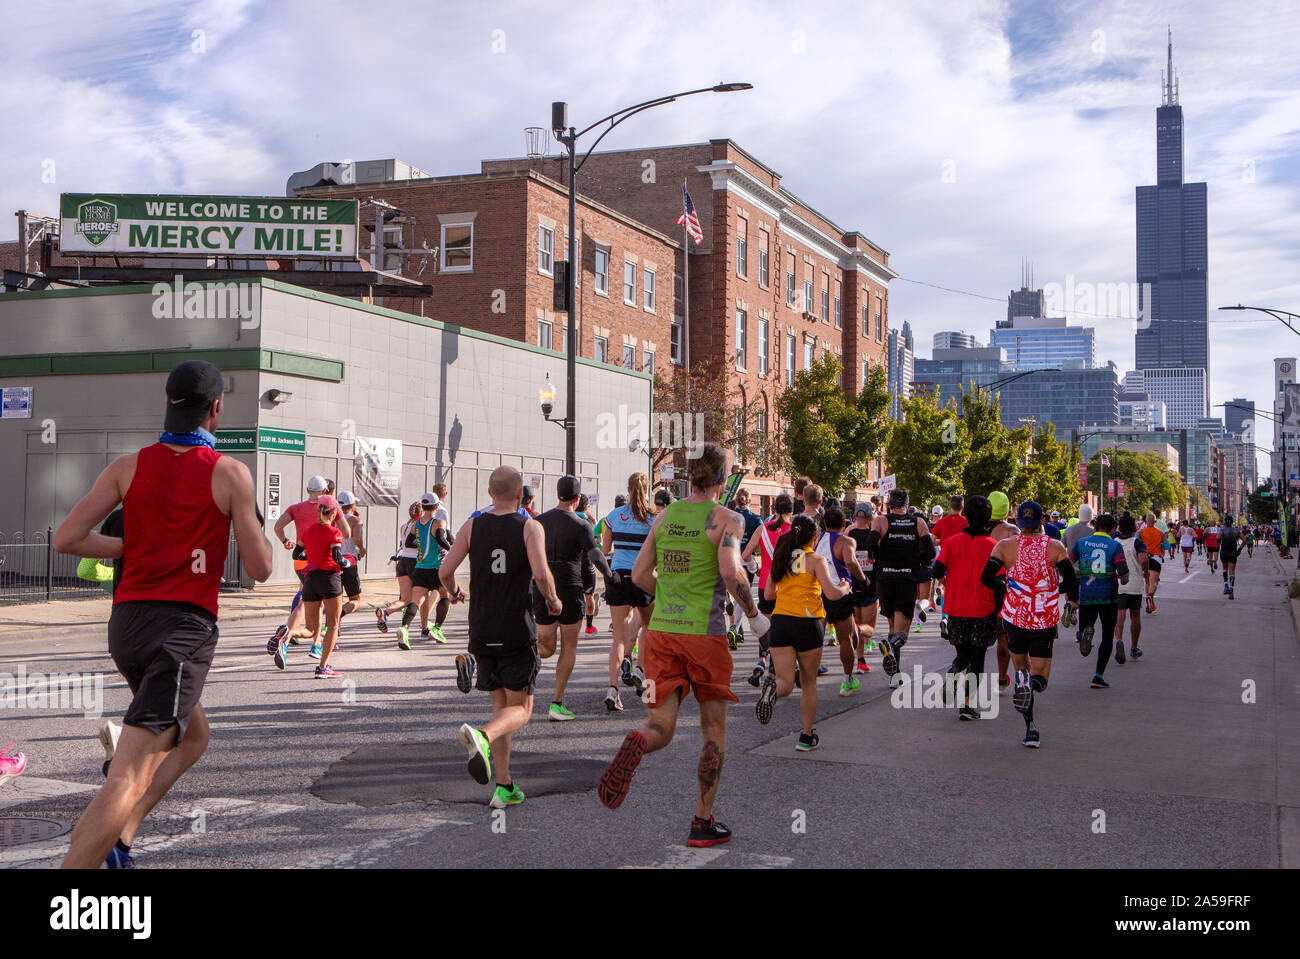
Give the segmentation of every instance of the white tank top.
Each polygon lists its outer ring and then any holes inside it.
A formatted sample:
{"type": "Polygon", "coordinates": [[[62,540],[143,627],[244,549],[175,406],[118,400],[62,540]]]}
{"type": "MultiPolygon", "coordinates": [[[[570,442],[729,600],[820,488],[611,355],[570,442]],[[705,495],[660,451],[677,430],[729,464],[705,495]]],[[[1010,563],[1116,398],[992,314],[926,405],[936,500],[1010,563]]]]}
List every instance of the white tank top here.
{"type": "Polygon", "coordinates": [[[1122,547],[1125,561],[1128,565],[1129,574],[1127,584],[1119,584],[1119,593],[1127,595],[1140,595],[1144,593],[1144,579],[1138,557],[1136,546],[1137,540],[1135,536],[1118,540],[1122,547]]]}
{"type": "Polygon", "coordinates": [[[407,547],[400,544],[404,544],[409,534],[414,521],[409,521],[401,528],[399,540],[399,551],[398,554],[399,558],[418,558],[418,547],[407,547]]]}

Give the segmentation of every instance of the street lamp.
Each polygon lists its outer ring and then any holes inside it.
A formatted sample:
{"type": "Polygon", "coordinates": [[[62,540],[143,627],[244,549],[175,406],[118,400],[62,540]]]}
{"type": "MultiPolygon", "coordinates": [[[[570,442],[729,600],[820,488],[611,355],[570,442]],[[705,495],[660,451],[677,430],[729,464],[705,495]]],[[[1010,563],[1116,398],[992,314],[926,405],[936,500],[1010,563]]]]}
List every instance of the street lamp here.
{"type": "Polygon", "coordinates": [[[1275,308],[1266,308],[1237,304],[1239,305],[1219,307],[1220,311],[1239,311],[1252,310],[1267,314],[1282,323],[1293,332],[1300,336],[1300,330],[1291,321],[1300,319],[1300,315],[1275,308]]]}
{"type": "Polygon", "coordinates": [[[549,422],[554,422],[568,430],[568,422],[561,418],[555,418],[551,416],[554,405],[555,390],[547,372],[544,384],[539,391],[539,397],[541,409],[544,418],[549,422]]]}
{"type": "Polygon", "coordinates": [[[732,82],[682,92],[643,102],[617,111],[579,131],[568,123],[568,104],[562,101],[552,102],[552,131],[555,139],[566,146],[568,154],[568,220],[569,234],[564,302],[568,316],[568,328],[566,338],[566,368],[567,378],[566,415],[563,421],[566,431],[566,472],[576,476],[576,368],[577,336],[573,309],[576,298],[577,255],[576,206],[576,174],[603,138],[616,126],[629,117],[646,109],[672,102],[679,98],[704,92],[727,93],[752,89],[752,83],[732,82]],[[576,156],[576,141],[596,127],[606,123],[610,124],[597,138],[579,161],[576,156]]]}

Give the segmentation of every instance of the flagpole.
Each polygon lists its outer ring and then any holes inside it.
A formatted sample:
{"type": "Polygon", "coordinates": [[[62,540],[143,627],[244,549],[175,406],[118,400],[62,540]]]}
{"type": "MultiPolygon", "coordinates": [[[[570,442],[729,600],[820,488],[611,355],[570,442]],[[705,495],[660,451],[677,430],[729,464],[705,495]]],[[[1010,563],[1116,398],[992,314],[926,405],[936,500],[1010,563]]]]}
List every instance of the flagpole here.
{"type": "MultiPolygon", "coordinates": [[[[689,251],[690,247],[687,226],[684,218],[683,225],[684,294],[683,339],[683,347],[684,369],[689,374],[690,364],[689,307],[689,251]]],[[[683,181],[683,192],[686,196],[686,177],[683,181]]],[[[688,381],[688,397],[689,395],[689,379],[688,381]]]]}

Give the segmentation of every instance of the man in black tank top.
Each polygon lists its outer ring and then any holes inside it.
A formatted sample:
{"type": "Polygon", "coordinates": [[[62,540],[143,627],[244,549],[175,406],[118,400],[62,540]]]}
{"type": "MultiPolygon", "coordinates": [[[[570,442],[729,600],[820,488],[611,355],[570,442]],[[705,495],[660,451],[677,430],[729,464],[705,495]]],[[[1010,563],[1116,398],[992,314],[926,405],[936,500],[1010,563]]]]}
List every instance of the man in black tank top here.
{"type": "Polygon", "coordinates": [[[901,650],[907,639],[916,602],[920,568],[931,564],[935,558],[934,545],[925,520],[918,514],[908,514],[908,490],[895,488],[888,493],[888,512],[873,519],[868,539],[868,549],[873,555],[880,611],[890,623],[890,635],[881,645],[884,671],[892,680],[899,673],[901,650]]]}
{"type": "Polygon", "coordinates": [[[463,723],[458,737],[467,750],[469,774],[482,785],[490,782],[496,760],[496,786],[489,804],[496,809],[524,802],[524,793],[511,781],[509,766],[512,733],[526,724],[531,715],[535,682],[540,666],[529,584],[535,582],[550,614],[558,616],[562,608],[546,558],[544,534],[540,523],[519,513],[523,487],[521,473],[512,467],[502,466],[493,471],[488,484],[494,508],[464,523],[439,569],[441,581],[451,593],[453,603],[466,599],[456,583],[455,572],[467,555],[471,565],[468,655],[456,656],[457,687],[466,694],[477,672],[477,689],[492,694],[493,716],[481,729],[463,723]]]}

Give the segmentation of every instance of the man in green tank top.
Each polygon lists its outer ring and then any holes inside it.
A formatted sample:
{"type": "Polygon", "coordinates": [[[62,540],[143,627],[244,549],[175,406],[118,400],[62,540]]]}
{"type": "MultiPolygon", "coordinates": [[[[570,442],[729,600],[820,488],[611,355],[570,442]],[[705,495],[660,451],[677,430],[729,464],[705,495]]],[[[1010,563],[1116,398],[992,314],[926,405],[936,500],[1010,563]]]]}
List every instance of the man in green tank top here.
{"type": "Polygon", "coordinates": [[[657,598],[644,645],[648,716],[644,725],[629,733],[598,785],[601,803],[614,810],[624,801],[641,756],[665,747],[673,737],[681,703],[688,689],[699,703],[703,744],[698,767],[698,798],[687,846],[711,846],[730,840],[729,829],[711,815],[725,752],[726,703],[737,700],[730,687],[732,660],[727,642],[726,599],[729,593],[747,616],[750,636],[765,636],[769,623],[758,611],[738,553],[745,526],[740,516],[718,504],[728,473],[726,452],[716,444],[706,443],[699,458],[688,461],[692,496],[673,503],[660,515],[640,550],[632,572],[633,583],[657,598]]]}

